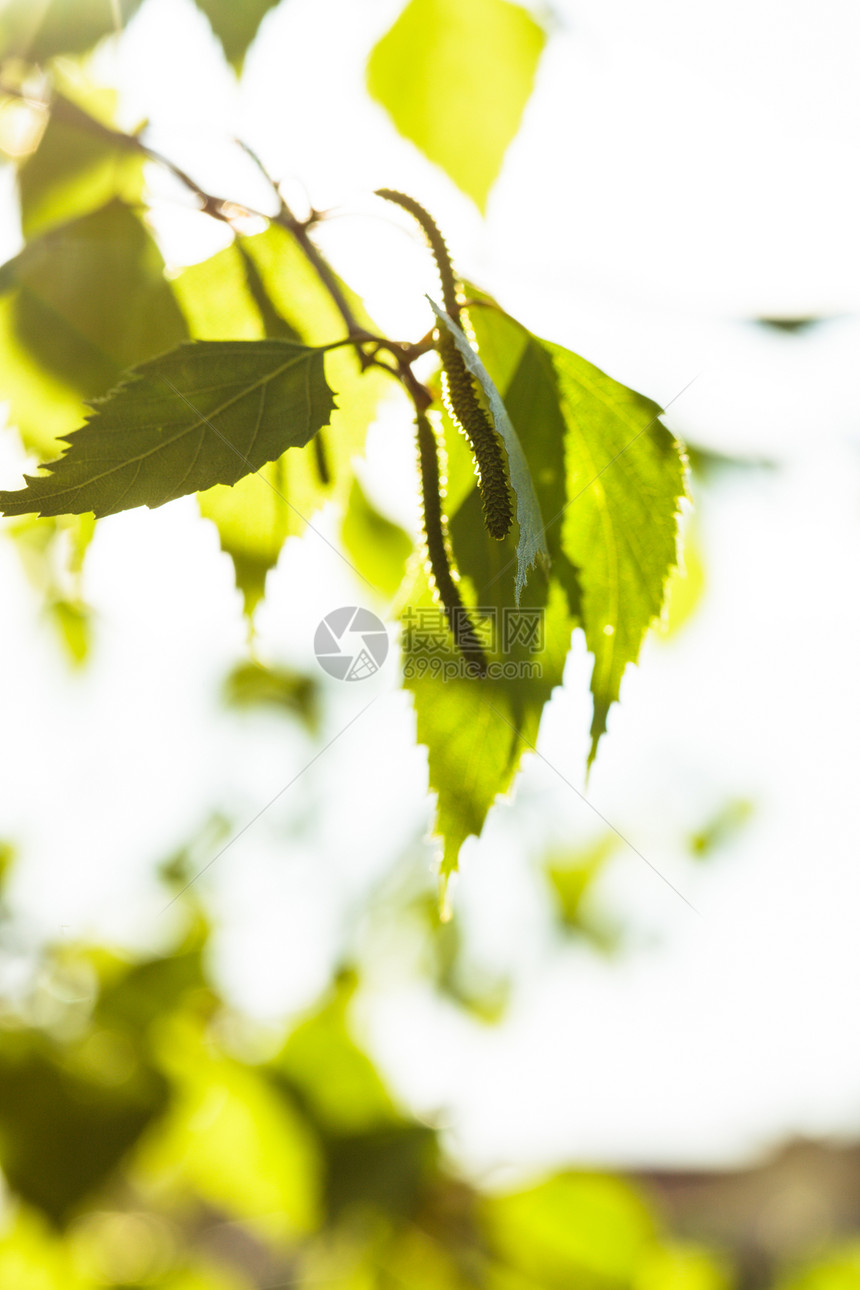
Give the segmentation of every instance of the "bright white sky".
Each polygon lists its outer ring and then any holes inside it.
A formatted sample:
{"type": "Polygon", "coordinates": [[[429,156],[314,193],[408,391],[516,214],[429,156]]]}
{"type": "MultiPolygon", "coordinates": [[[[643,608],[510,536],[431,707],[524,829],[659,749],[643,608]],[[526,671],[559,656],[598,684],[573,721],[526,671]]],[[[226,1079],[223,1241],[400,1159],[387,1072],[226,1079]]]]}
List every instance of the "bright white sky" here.
{"type": "MultiPolygon", "coordinates": [[[[237,89],[190,0],[149,0],[103,68],[123,85],[126,120],[151,119],[155,144],[215,188],[264,199],[224,141],[238,133],[317,206],[343,209],[321,232],[330,253],[385,326],[406,337],[427,330],[423,291],[433,283],[420,244],[367,194],[381,184],[413,191],[437,216],[464,269],[529,324],[667,405],[672,429],[722,450],[772,458],[781,468],[726,478],[698,501],[709,588],[698,616],[671,642],[650,641],[639,670],[628,677],[586,796],[643,855],[621,846],[599,894],[631,930],[632,950],[613,962],[558,944],[532,874],[547,845],[581,846],[604,827],[581,797],[588,723],[588,661],[579,639],[541,735],[542,762],[527,764],[513,804],[496,809],[482,840],[465,846],[455,901],[480,964],[516,975],[513,1014],[495,1031],[466,1020],[411,977],[377,975],[360,1019],[397,1087],[418,1111],[443,1114],[453,1149],[479,1170],[517,1170],[555,1161],[711,1163],[738,1159],[789,1132],[860,1132],[860,1048],[854,1019],[860,975],[860,857],[857,843],[860,484],[856,355],[860,346],[860,82],[856,75],[860,14],[855,4],[598,0],[556,4],[557,32],[486,221],[396,133],[362,91],[364,55],[399,10],[395,0],[293,0],[269,17],[237,89]],[[687,859],[684,839],[733,796],[753,798],[757,813],[736,845],[703,866],[687,859]],[[831,314],[829,323],[800,336],[767,333],[744,320],[756,314],[831,314]],[[694,914],[650,864],[697,906],[694,914]]],[[[9,548],[0,545],[0,581],[6,617],[0,687],[5,737],[0,833],[21,843],[16,899],[37,932],[50,937],[101,935],[147,944],[172,928],[150,868],[216,806],[249,821],[318,749],[284,724],[228,716],[214,703],[221,674],[242,652],[243,632],[229,567],[189,498],[156,512],[128,513],[103,523],[88,565],[87,594],[100,613],[94,666],[71,682],[9,548]]],[[[374,698],[373,706],[214,866],[205,882],[220,916],[217,965],[236,1000],[265,1017],[309,1003],[366,893],[401,853],[416,851],[429,818],[425,766],[393,659],[374,681],[329,690],[329,739],[374,698]]],[[[312,667],[312,631],[325,611],[363,597],[344,565],[314,537],[287,549],[258,622],[262,655],[312,667]]],[[[395,517],[414,522],[413,449],[394,405],[372,434],[367,480],[395,517]]],[[[157,226],[168,261],[201,257],[222,237],[202,216],[181,213],[175,192],[162,184],[157,226]]],[[[16,483],[17,458],[5,448],[3,482],[16,483]]]]}

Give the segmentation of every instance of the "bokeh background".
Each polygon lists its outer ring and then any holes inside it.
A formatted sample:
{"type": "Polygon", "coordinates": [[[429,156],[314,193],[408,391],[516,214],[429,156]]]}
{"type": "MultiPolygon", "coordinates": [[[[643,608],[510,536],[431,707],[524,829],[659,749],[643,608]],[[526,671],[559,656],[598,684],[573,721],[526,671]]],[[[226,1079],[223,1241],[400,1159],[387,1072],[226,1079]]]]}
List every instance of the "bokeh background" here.
{"type": "MultiPolygon", "coordinates": [[[[317,622],[342,603],[388,612],[340,557],[341,517],[332,506],[286,545],[249,637],[230,563],[190,499],[101,521],[83,566],[12,524],[0,533],[3,903],[0,1158],[7,1184],[0,1249],[4,1283],[35,1287],[163,1285],[173,1290],[285,1285],[570,1286],[859,1285],[860,1109],[857,665],[860,468],[856,354],[860,348],[859,14],[854,4],[568,2],[533,7],[550,35],[531,100],[484,215],[396,129],[365,87],[366,58],[404,6],[390,0],[283,0],[266,15],[238,75],[193,0],[147,0],[90,55],[59,60],[69,87],[114,89],[117,119],[212,190],[262,208],[266,185],[234,139],[249,143],[297,207],[327,211],[313,236],[389,335],[420,338],[435,280],[419,235],[370,194],[380,185],[412,192],[437,216],[462,272],[538,333],[564,344],[659,402],[692,459],[684,570],[673,581],[668,615],[631,671],[586,785],[589,657],[577,632],[564,682],[545,712],[539,751],[462,855],[448,923],[439,922],[426,765],[393,649],[380,673],[353,688],[325,677],[312,655],[317,622]]],[[[413,536],[419,502],[407,416],[394,396],[382,405],[358,473],[375,507],[413,536]]],[[[221,249],[230,235],[155,165],[147,167],[149,219],[171,275],[221,249]]],[[[34,143],[18,103],[0,107],[0,251],[6,260],[22,246],[14,166],[34,143]]],[[[13,488],[31,462],[11,426],[0,437],[0,483],[13,488]]]]}

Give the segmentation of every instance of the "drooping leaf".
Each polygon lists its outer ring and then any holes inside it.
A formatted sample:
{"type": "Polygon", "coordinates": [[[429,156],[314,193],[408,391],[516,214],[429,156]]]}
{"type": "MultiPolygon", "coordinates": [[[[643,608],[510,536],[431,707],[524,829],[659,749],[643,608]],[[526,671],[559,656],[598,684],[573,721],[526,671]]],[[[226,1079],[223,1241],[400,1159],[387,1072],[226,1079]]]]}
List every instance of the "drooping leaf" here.
{"type": "Polygon", "coordinates": [[[506,0],[410,0],[393,26],[372,51],[367,68],[368,91],[388,111],[397,129],[447,172],[454,182],[484,210],[490,190],[499,173],[506,149],[516,133],[534,83],[537,67],[545,42],[545,32],[525,9],[506,0]]]}
{"type": "MultiPolygon", "coordinates": [[[[491,659],[487,678],[469,677],[461,657],[447,636],[444,618],[427,585],[412,592],[405,614],[405,687],[413,693],[417,722],[417,739],[428,748],[429,784],[437,796],[435,831],[442,841],[442,875],[455,871],[461,846],[470,835],[480,835],[489,809],[495,800],[509,791],[524,752],[535,748],[542,709],[561,680],[572,629],[563,595],[557,590],[543,612],[544,647],[533,653],[521,643],[491,659]]],[[[498,619],[494,625],[498,633],[503,630],[498,619]]]]}
{"type": "Polygon", "coordinates": [[[0,365],[4,374],[0,397],[10,403],[10,420],[17,425],[26,447],[46,457],[84,419],[84,402],[103,395],[117,384],[123,371],[180,343],[188,332],[164,276],[162,257],[138,218],[119,201],[113,201],[97,211],[56,228],[26,246],[20,254],[0,268],[0,365]]]}
{"type": "MultiPolygon", "coordinates": [[[[566,594],[557,583],[534,578],[526,587],[520,607],[515,604],[516,549],[513,533],[500,543],[487,536],[469,455],[448,451],[450,499],[447,505],[452,549],[461,577],[460,589],[469,604],[490,665],[485,679],[471,676],[456,648],[423,569],[416,568],[400,595],[406,688],[412,692],[416,712],[418,741],[427,747],[430,788],[437,794],[435,831],[442,841],[442,876],[455,870],[460,849],[467,836],[480,834],[492,802],[510,789],[524,752],[535,747],[542,709],[561,679],[573,625],[566,594]]],[[[453,449],[459,435],[450,421],[445,426],[453,449]]]]}
{"type": "Polygon", "coordinates": [[[18,183],[23,233],[28,240],[61,223],[66,223],[103,206],[119,195],[126,203],[139,200],[142,187],[143,156],[112,138],[109,130],[114,114],[116,93],[93,84],[82,89],[81,80],[76,78],[73,99],[62,80],[63,95],[51,102],[44,131],[37,147],[18,167],[18,183]],[[109,128],[103,133],[92,126],[93,119],[109,128]]]}
{"type": "Polygon", "coordinates": [[[534,336],[490,303],[471,311],[482,360],[516,433],[545,525],[545,540],[552,557],[549,579],[532,578],[518,611],[516,593],[517,554],[511,534],[501,543],[486,538],[470,463],[453,440],[449,457],[450,498],[447,504],[453,550],[468,603],[498,627],[496,649],[489,649],[490,675],[486,680],[467,678],[439,609],[435,609],[437,629],[417,636],[413,630],[422,615],[434,614],[432,593],[420,573],[404,586],[400,599],[405,626],[406,687],[414,694],[419,740],[428,747],[430,782],[437,795],[437,831],[444,840],[443,874],[454,868],[461,843],[471,834],[479,834],[495,797],[509,790],[523,753],[535,745],[542,708],[560,679],[573,627],[585,624],[588,644],[599,651],[600,668],[595,667],[595,732],[617,690],[607,690],[604,668],[605,617],[594,632],[594,617],[611,588],[604,534],[593,529],[579,535],[586,514],[570,515],[584,504],[595,474],[602,480],[629,454],[632,460],[621,479],[603,483],[610,500],[604,520],[618,540],[650,553],[645,563],[620,562],[630,593],[617,602],[618,632],[633,661],[645,630],[662,605],[665,580],[675,558],[678,500],[683,490],[683,461],[677,445],[655,418],[656,407],[574,356],[534,336]],[[529,613],[539,615],[544,644],[533,650],[527,636],[505,640],[503,622],[527,624],[529,613]],[[573,367],[592,384],[574,409],[558,372],[573,367]],[[618,440],[625,406],[647,414],[621,444],[618,440]],[[582,479],[583,435],[600,462],[590,478],[582,479]],[[628,490],[645,492],[628,504],[628,490]]]}
{"type": "Polygon", "coordinates": [[[677,442],[661,423],[659,407],[569,351],[544,340],[542,345],[551,360],[567,431],[567,506],[560,521],[564,551],[578,570],[582,594],[582,616],[587,644],[595,659],[591,685],[594,703],[589,764],[593,761],[611,704],[617,700],[625,668],[637,660],[645,632],[662,611],[667,579],[677,560],[678,510],[686,488],[684,459],[677,442]]]}
{"type": "Polygon", "coordinates": [[[70,436],[68,452],[50,467],[47,476],[27,477],[27,487],[19,492],[0,492],[0,511],[7,514],[37,513],[51,515],[92,511],[98,516],[141,505],[154,507],[180,496],[222,484],[231,484],[280,456],[287,447],[303,447],[330,418],[334,396],[325,379],[322,350],[278,340],[251,342],[188,342],[154,360],[137,367],[114,393],[96,405],[88,423],[70,436]]]}
{"type": "Polygon", "coordinates": [[[685,495],[685,462],[678,443],[659,421],[660,409],[650,400],[625,387],[570,351],[534,336],[496,308],[474,308],[476,331],[491,375],[499,364],[499,383],[515,368],[504,393],[505,404],[528,450],[532,476],[543,506],[547,542],[553,558],[552,573],[567,590],[572,613],[580,617],[595,664],[592,679],[594,714],[589,762],[593,759],[627,664],[636,661],[645,632],[663,610],[667,581],[677,561],[679,500],[685,495]],[[517,351],[511,329],[520,331],[523,346],[517,351]]]}
{"type": "Polygon", "coordinates": [[[39,63],[57,54],[85,52],[104,37],[120,31],[139,7],[141,0],[40,0],[39,4],[30,0],[7,0],[0,15],[0,60],[11,57],[17,57],[30,62],[39,63]]]}
{"type": "Polygon", "coordinates": [[[224,50],[225,55],[230,63],[240,69],[248,48],[256,36],[260,24],[268,11],[278,4],[278,0],[195,0],[197,7],[205,14],[224,50]]]}
{"type": "Polygon", "coordinates": [[[528,463],[518,436],[496,387],[462,330],[442,309],[431,300],[431,305],[441,325],[447,328],[453,337],[468,369],[479,382],[488,402],[496,430],[503,440],[507,456],[510,483],[516,497],[516,512],[519,534],[517,549],[517,568],[514,591],[516,604],[519,604],[529,570],[539,562],[546,573],[549,569],[550,559],[544,536],[544,523],[528,463]]]}

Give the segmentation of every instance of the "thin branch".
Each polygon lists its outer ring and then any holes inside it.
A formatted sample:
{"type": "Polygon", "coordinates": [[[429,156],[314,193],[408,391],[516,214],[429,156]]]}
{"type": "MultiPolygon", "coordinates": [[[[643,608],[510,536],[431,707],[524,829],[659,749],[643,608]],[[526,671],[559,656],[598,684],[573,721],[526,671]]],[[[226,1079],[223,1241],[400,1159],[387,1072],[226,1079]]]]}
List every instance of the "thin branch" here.
{"type": "Polygon", "coordinates": [[[417,407],[426,408],[433,401],[429,391],[415,376],[410,365],[418,357],[432,348],[432,333],[415,344],[394,341],[371,334],[361,325],[334,271],[309,236],[307,226],[318,219],[318,212],[313,212],[313,219],[305,223],[294,214],[260,160],[249,146],[239,141],[239,145],[254,161],[271,186],[279,202],[278,213],[270,214],[207,192],[182,168],[146,143],[136,134],[127,133],[106,125],[83,110],[59,91],[53,91],[50,101],[34,99],[19,88],[0,82],[0,93],[48,110],[59,120],[89,133],[116,147],[138,154],[162,166],[195,196],[202,212],[231,226],[237,211],[266,220],[282,227],[292,235],[340,314],[347,332],[347,342],[353,344],[362,367],[381,366],[401,382],[417,407]],[[395,367],[380,363],[362,348],[368,342],[388,352],[394,360],[395,367]]]}

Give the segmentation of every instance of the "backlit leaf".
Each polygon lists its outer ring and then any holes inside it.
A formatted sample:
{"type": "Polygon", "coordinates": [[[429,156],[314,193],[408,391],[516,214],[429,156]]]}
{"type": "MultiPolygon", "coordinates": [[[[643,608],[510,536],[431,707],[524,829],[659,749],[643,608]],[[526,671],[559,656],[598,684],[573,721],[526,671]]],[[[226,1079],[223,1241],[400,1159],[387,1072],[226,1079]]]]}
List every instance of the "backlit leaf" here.
{"type": "Polygon", "coordinates": [[[617,700],[626,665],[637,660],[644,635],[662,610],[667,579],[677,561],[678,509],[686,488],[684,459],[676,441],[659,420],[660,410],[652,401],[627,388],[575,354],[549,342],[542,342],[556,376],[561,408],[567,427],[567,507],[560,519],[564,551],[578,570],[582,593],[582,615],[588,647],[596,658],[591,683],[594,705],[589,762],[593,761],[611,704],[617,700]]]}
{"type": "Polygon", "coordinates": [[[410,0],[393,26],[372,51],[367,68],[368,91],[387,110],[399,132],[414,143],[484,210],[490,190],[499,173],[506,149],[516,133],[533,86],[546,33],[525,9],[503,0],[410,0]]]}
{"type": "Polygon", "coordinates": [[[40,477],[28,477],[24,491],[0,493],[0,510],[7,514],[37,513],[51,515],[89,511],[101,516],[139,505],[160,506],[171,499],[221,483],[229,485],[280,456],[287,446],[304,446],[330,417],[334,401],[323,371],[323,351],[285,341],[233,342],[191,342],[136,368],[115,392],[96,406],[87,424],[69,436],[69,450],[40,477]]]}

